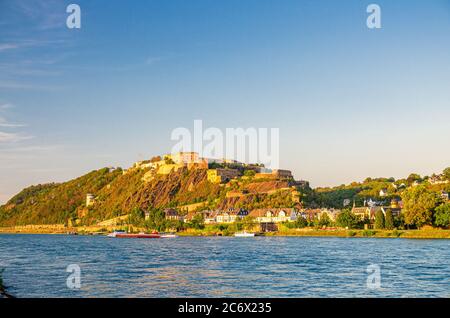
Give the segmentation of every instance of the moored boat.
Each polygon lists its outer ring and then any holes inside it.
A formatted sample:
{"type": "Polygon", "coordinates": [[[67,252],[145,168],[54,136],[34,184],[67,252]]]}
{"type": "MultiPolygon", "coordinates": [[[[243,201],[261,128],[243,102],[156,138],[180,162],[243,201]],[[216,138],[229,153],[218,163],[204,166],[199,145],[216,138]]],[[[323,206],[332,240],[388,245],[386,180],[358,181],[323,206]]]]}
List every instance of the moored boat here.
{"type": "Polygon", "coordinates": [[[160,235],[162,239],[163,238],[176,238],[177,236],[176,234],[168,233],[166,234],[162,234],[160,235]]]}
{"type": "Polygon", "coordinates": [[[119,238],[159,238],[162,236],[156,233],[151,233],[151,234],[140,232],[142,233],[128,233],[121,231],[116,231],[118,232],[114,232],[107,235],[110,237],[119,238]]]}
{"type": "Polygon", "coordinates": [[[119,234],[127,234],[125,233],[127,232],[123,231],[117,230],[119,231],[114,231],[106,235],[109,237],[115,237],[119,234]]]}
{"type": "Polygon", "coordinates": [[[255,235],[255,233],[249,233],[245,231],[243,232],[238,232],[233,235],[236,237],[254,237],[255,235]]]}
{"type": "Polygon", "coordinates": [[[120,233],[115,235],[116,238],[159,238],[162,237],[158,234],[136,233],[138,234],[132,233],[120,233]]]}
{"type": "Polygon", "coordinates": [[[142,233],[144,232],[138,233],[127,233],[124,231],[115,231],[107,235],[108,237],[121,238],[159,238],[162,236],[157,233],[142,233]]]}

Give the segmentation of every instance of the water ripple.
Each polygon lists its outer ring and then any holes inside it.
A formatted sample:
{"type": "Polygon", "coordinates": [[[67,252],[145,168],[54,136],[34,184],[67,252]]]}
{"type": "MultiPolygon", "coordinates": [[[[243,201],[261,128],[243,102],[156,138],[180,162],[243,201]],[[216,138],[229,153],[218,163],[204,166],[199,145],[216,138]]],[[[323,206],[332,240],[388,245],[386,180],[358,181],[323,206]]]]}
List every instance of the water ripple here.
{"type": "Polygon", "coordinates": [[[190,237],[162,240],[132,240],[77,236],[25,235],[0,235],[0,268],[5,268],[4,280],[11,293],[21,297],[450,297],[450,289],[450,257],[449,240],[423,240],[344,238],[261,237],[249,239],[235,238],[206,238],[190,237]],[[73,291],[65,286],[68,275],[66,267],[70,264],[78,264],[82,272],[82,289],[73,291]],[[378,264],[381,270],[381,289],[368,289],[366,267],[371,264],[378,264]]]}

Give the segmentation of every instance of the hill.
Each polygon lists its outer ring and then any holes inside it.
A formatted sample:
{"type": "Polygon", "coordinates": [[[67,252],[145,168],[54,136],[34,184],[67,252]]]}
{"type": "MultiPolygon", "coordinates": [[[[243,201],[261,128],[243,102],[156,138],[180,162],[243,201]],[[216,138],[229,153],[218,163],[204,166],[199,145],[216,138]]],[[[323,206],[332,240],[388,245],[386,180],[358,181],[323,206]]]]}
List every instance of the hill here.
{"type": "Polygon", "coordinates": [[[66,182],[35,185],[24,189],[0,208],[0,226],[12,226],[34,224],[65,224],[92,225],[110,219],[126,215],[137,209],[143,211],[158,208],[178,208],[183,214],[191,210],[241,208],[247,209],[291,207],[302,208],[341,208],[352,205],[361,206],[369,199],[386,204],[393,199],[401,199],[405,190],[420,184],[437,193],[450,192],[450,169],[446,169],[442,174],[423,177],[413,173],[405,179],[383,178],[368,178],[362,182],[356,182],[336,187],[311,189],[307,182],[294,180],[288,170],[276,170],[272,172],[254,173],[262,168],[256,165],[216,163],[209,165],[194,158],[195,162],[188,164],[183,163],[184,158],[173,157],[177,163],[170,158],[155,158],[149,161],[138,162],[128,170],[103,168],[66,182]],[[87,194],[91,194],[91,202],[86,202],[87,194]],[[218,178],[218,172],[223,176],[218,178]]]}
{"type": "Polygon", "coordinates": [[[155,174],[149,181],[144,177],[151,169],[129,169],[125,172],[121,168],[113,170],[105,168],[91,172],[81,177],[62,183],[55,183],[32,186],[25,189],[15,196],[4,205],[0,207],[0,226],[7,226],[37,224],[63,224],[69,222],[85,225],[95,224],[108,219],[128,214],[135,209],[146,210],[153,208],[181,207],[201,202],[201,209],[209,209],[237,207],[249,208],[283,206],[294,206],[299,204],[293,198],[292,193],[297,191],[296,187],[288,187],[294,181],[257,179],[242,176],[223,183],[214,183],[209,181],[207,177],[207,169],[190,169],[184,167],[163,175],[155,174]],[[86,204],[86,194],[93,194],[95,201],[91,206],[86,204]]]}

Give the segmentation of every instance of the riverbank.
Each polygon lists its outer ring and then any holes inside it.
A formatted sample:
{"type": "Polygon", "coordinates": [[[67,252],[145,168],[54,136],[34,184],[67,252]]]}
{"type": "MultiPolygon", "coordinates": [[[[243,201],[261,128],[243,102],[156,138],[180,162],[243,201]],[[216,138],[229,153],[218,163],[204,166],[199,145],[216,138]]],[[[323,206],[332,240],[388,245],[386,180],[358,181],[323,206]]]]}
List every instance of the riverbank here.
{"type": "MultiPolygon", "coordinates": [[[[378,238],[397,238],[420,239],[450,239],[450,230],[436,229],[406,230],[357,230],[335,229],[324,229],[306,228],[304,229],[283,229],[279,231],[263,233],[264,236],[269,237],[285,236],[286,237],[292,236],[299,237],[348,237],[365,238],[369,237],[378,238]]],[[[180,236],[212,236],[223,235],[223,233],[214,233],[202,230],[191,230],[176,233],[180,236]]],[[[227,233],[226,237],[235,233],[227,233]]]]}
{"type": "MultiPolygon", "coordinates": [[[[282,227],[279,231],[273,232],[262,233],[265,237],[278,236],[322,237],[348,237],[365,238],[369,237],[378,238],[398,238],[421,239],[450,239],[450,230],[439,229],[435,228],[430,228],[410,230],[349,230],[337,228],[321,229],[314,228],[290,229],[282,227]]],[[[88,235],[102,235],[111,232],[115,228],[93,226],[89,227],[69,227],[50,225],[27,225],[29,226],[9,227],[0,227],[0,234],[65,234],[88,235]]],[[[235,232],[227,231],[218,231],[207,227],[204,229],[189,229],[176,233],[180,236],[233,236],[235,232]]],[[[144,231],[144,229],[135,228],[134,232],[144,231]]]]}

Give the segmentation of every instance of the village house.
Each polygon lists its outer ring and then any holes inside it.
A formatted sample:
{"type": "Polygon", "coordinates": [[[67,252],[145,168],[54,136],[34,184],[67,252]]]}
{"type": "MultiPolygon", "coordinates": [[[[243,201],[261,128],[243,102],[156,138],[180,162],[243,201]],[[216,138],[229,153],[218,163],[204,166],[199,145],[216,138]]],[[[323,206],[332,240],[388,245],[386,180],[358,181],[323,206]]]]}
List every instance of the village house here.
{"type": "Polygon", "coordinates": [[[180,221],[184,221],[184,216],[180,215],[178,211],[176,209],[170,208],[166,208],[165,210],[164,208],[165,217],[167,220],[180,221]]]}
{"type": "Polygon", "coordinates": [[[190,211],[184,216],[183,221],[186,223],[188,223],[192,221],[193,219],[198,213],[194,211],[190,211]]]}
{"type": "Polygon", "coordinates": [[[368,207],[353,207],[351,212],[356,216],[360,218],[362,220],[366,218],[369,214],[370,208],[368,207]]]}
{"type": "Polygon", "coordinates": [[[435,175],[431,176],[428,180],[429,183],[434,185],[437,184],[445,184],[449,183],[449,180],[446,180],[444,176],[445,175],[439,174],[441,175],[435,175]]]}
{"type": "Polygon", "coordinates": [[[308,221],[312,221],[319,218],[320,215],[322,210],[320,209],[302,209],[298,214],[298,216],[302,217],[306,220],[308,221]]]}
{"type": "Polygon", "coordinates": [[[371,223],[372,222],[375,220],[375,216],[377,211],[382,210],[382,207],[378,206],[366,206],[368,207],[363,207],[353,208],[352,211],[354,214],[362,220],[368,219],[371,223]]]}
{"type": "Polygon", "coordinates": [[[242,219],[248,215],[249,215],[249,211],[242,209],[233,209],[231,208],[225,211],[221,211],[216,214],[215,219],[217,223],[232,223],[242,219]]]}
{"type": "Polygon", "coordinates": [[[203,211],[201,212],[203,215],[205,225],[206,224],[213,224],[217,223],[216,218],[220,211],[218,210],[213,211],[207,210],[208,211],[203,211]]]}
{"type": "Polygon", "coordinates": [[[393,198],[391,201],[390,206],[388,207],[382,207],[383,214],[386,216],[386,212],[389,210],[390,210],[393,216],[396,217],[400,216],[402,210],[403,204],[403,202],[393,198]]]}
{"type": "Polygon", "coordinates": [[[384,188],[379,191],[379,195],[380,197],[384,197],[388,195],[388,190],[385,188],[384,188]]]}
{"type": "Polygon", "coordinates": [[[326,214],[330,220],[335,221],[338,215],[341,211],[341,210],[330,208],[331,209],[325,208],[319,208],[315,209],[303,209],[301,210],[297,213],[298,217],[301,217],[309,221],[320,220],[323,214],[326,214]]]}
{"type": "Polygon", "coordinates": [[[291,208],[274,208],[272,209],[255,209],[249,212],[249,216],[254,218],[258,223],[271,223],[292,222],[297,219],[297,213],[295,209],[291,208]]]}
{"type": "Polygon", "coordinates": [[[395,199],[392,199],[391,202],[390,206],[378,206],[372,205],[374,206],[360,207],[353,207],[352,212],[354,214],[360,218],[361,220],[366,219],[370,220],[372,223],[375,219],[376,213],[381,210],[385,217],[386,213],[389,209],[394,217],[398,217],[401,213],[402,209],[402,203],[395,199]]]}

